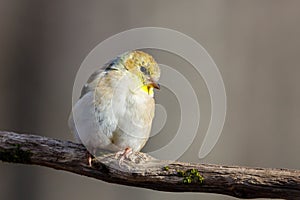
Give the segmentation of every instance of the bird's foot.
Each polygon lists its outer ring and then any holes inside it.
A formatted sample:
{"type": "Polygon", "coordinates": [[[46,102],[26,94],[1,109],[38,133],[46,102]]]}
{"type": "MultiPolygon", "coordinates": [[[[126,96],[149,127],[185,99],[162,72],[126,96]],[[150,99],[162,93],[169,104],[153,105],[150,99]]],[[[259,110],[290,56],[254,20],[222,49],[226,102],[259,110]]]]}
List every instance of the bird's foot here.
{"type": "Polygon", "coordinates": [[[87,150],[86,154],[88,162],[88,164],[91,168],[92,164],[92,159],[95,157],[88,151],[87,150]]]}
{"type": "Polygon", "coordinates": [[[119,157],[119,166],[121,166],[124,160],[124,159],[128,159],[129,157],[133,152],[131,148],[129,147],[125,148],[124,150],[120,151],[115,154],[115,158],[118,159],[119,157]]]}

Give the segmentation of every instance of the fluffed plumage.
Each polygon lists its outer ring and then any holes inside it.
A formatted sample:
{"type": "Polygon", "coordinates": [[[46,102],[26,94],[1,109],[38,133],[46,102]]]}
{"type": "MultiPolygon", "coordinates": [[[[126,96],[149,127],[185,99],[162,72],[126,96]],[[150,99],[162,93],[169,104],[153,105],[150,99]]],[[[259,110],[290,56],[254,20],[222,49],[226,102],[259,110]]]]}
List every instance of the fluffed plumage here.
{"type": "Polygon", "coordinates": [[[104,68],[100,69],[91,75],[86,85],[83,87],[81,97],[74,106],[70,115],[69,122],[69,126],[78,141],[82,142],[93,155],[98,149],[116,152],[124,150],[128,148],[135,152],[140,151],[148,139],[150,134],[152,121],[154,116],[155,102],[153,96],[153,88],[159,89],[159,85],[157,82],[160,76],[160,71],[159,67],[151,55],[140,51],[131,51],[125,53],[106,64],[104,68]]]}

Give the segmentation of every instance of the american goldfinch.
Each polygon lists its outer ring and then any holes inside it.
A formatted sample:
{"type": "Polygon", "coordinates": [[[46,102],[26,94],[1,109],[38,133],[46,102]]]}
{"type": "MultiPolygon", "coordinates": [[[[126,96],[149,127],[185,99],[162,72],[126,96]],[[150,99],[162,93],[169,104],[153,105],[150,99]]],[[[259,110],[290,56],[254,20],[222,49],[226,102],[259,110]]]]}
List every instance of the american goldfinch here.
{"type": "MultiPolygon", "coordinates": [[[[117,57],[108,63],[102,68],[92,74],[83,88],[81,96],[74,106],[69,118],[69,127],[74,134],[77,141],[83,143],[93,156],[99,150],[103,150],[112,152],[116,152],[116,156],[120,157],[120,161],[128,157],[131,153],[140,151],[148,140],[155,109],[154,88],[159,89],[158,80],[160,76],[160,69],[158,65],[151,55],[141,51],[129,51],[117,57]]],[[[89,163],[91,166],[91,157],[89,157],[89,163]]]]}

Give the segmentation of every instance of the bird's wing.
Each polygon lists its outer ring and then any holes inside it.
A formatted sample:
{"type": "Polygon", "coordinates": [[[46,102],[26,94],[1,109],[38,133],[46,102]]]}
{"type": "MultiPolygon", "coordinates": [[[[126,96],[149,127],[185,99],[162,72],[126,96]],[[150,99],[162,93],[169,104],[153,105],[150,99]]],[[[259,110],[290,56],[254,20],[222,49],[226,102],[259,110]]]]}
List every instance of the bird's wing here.
{"type": "Polygon", "coordinates": [[[104,75],[105,71],[103,68],[101,68],[99,69],[92,74],[89,78],[87,82],[84,86],[81,91],[81,94],[80,98],[81,98],[86,94],[91,91],[94,91],[100,78],[104,75]]]}
{"type": "Polygon", "coordinates": [[[118,57],[114,59],[105,64],[103,67],[101,67],[92,74],[89,78],[87,82],[82,89],[80,98],[81,98],[87,93],[94,90],[98,83],[101,77],[105,75],[107,73],[105,72],[116,70],[118,69],[117,64],[119,61],[120,57],[118,57]]]}
{"type": "MultiPolygon", "coordinates": [[[[100,68],[92,74],[89,78],[87,82],[84,86],[81,91],[81,95],[79,99],[76,103],[72,109],[69,116],[68,123],[69,126],[74,135],[75,139],[77,142],[81,142],[78,132],[78,131],[75,125],[74,119],[73,112],[82,110],[84,110],[79,108],[83,107],[86,109],[87,106],[81,106],[82,104],[85,105],[84,102],[88,102],[89,97],[88,97],[90,92],[95,90],[97,83],[103,75],[104,71],[104,69],[102,68],[100,68]]],[[[82,118],[84,115],[81,114],[82,118]]],[[[93,101],[89,102],[92,103],[92,102],[93,101]]],[[[86,111],[87,113],[89,112],[87,111],[86,111]]]]}
{"type": "Polygon", "coordinates": [[[95,108],[93,98],[94,100],[94,95],[92,92],[88,92],[88,93],[78,100],[78,102],[74,105],[72,113],[70,115],[69,121],[69,125],[75,137],[76,141],[85,145],[90,152],[92,152],[98,148],[102,148],[108,150],[114,150],[113,147],[114,147],[111,143],[111,131],[104,131],[109,128],[106,124],[109,124],[109,119],[102,120],[101,118],[103,124],[99,124],[98,119],[95,114],[95,108]]]}
{"type": "MultiPolygon", "coordinates": [[[[117,119],[115,113],[111,112],[112,108],[112,103],[111,103],[115,90],[116,89],[112,86],[119,81],[120,77],[122,77],[122,73],[112,68],[106,68],[104,69],[100,69],[94,72],[89,78],[82,90],[81,95],[79,99],[74,106],[70,114],[69,121],[69,126],[74,134],[78,141],[78,135],[79,130],[76,130],[75,124],[81,129],[85,129],[81,132],[93,132],[97,135],[105,135],[107,139],[112,139],[112,132],[116,130],[117,124],[117,119]],[[94,124],[93,120],[97,120],[94,124]]],[[[123,101],[117,99],[115,104],[118,105],[123,101]]],[[[125,109],[124,106],[120,106],[121,110],[125,109]]]]}

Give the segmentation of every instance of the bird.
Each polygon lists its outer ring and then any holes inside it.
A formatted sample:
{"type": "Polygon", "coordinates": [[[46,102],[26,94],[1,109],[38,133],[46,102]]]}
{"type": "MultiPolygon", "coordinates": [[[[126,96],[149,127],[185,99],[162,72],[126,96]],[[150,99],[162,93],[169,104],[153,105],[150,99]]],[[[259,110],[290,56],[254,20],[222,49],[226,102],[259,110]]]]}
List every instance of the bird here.
{"type": "Polygon", "coordinates": [[[68,122],[69,126],[75,137],[76,141],[85,145],[89,152],[88,162],[91,167],[92,156],[94,156],[98,150],[106,152],[115,152],[115,157],[119,159],[119,165],[134,152],[139,152],[144,146],[149,138],[150,133],[155,111],[154,89],[161,89],[158,81],[160,77],[160,67],[151,55],[140,50],[132,50],[117,56],[92,74],[82,89],[80,97],[73,107],[68,122]]]}

